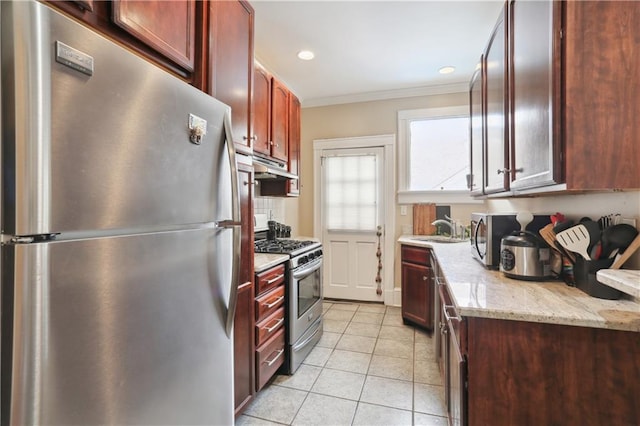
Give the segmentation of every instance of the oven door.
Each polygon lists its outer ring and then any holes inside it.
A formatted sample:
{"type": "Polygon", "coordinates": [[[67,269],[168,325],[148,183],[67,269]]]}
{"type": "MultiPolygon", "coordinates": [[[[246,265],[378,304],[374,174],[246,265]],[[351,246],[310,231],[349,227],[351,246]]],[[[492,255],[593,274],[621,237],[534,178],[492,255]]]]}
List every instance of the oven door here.
{"type": "Polygon", "coordinates": [[[291,271],[290,283],[291,294],[290,292],[289,315],[290,326],[289,331],[289,341],[292,345],[297,342],[309,327],[322,317],[322,257],[311,262],[291,271]]]}

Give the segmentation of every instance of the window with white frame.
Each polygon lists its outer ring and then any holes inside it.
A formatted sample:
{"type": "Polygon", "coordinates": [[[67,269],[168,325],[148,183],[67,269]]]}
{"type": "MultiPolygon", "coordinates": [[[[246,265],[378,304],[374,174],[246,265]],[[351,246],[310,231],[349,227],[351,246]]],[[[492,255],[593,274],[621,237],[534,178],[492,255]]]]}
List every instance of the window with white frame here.
{"type": "Polygon", "coordinates": [[[469,113],[468,106],[398,111],[398,145],[399,149],[398,162],[398,203],[414,203],[426,201],[437,202],[468,202],[472,200],[469,194],[466,177],[470,170],[469,161],[469,113]]]}

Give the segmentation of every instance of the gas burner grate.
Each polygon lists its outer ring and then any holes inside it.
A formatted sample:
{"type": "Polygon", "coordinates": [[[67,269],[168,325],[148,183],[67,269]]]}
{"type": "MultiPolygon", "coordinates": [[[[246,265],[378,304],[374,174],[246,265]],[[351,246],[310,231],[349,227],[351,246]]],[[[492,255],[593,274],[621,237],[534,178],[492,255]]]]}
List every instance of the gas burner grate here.
{"type": "Polygon", "coordinates": [[[263,240],[255,241],[255,253],[281,253],[288,254],[315,243],[313,241],[303,240],[279,239],[273,240],[263,240]]]}

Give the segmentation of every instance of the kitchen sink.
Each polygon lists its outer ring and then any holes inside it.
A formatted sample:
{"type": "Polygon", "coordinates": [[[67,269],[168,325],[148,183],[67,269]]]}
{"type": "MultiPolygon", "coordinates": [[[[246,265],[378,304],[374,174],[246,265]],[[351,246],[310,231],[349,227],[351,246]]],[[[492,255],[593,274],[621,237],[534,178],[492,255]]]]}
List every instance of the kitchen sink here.
{"type": "Polygon", "coordinates": [[[408,239],[433,243],[455,243],[468,242],[468,239],[452,238],[447,236],[435,235],[425,236],[413,236],[408,239]]]}

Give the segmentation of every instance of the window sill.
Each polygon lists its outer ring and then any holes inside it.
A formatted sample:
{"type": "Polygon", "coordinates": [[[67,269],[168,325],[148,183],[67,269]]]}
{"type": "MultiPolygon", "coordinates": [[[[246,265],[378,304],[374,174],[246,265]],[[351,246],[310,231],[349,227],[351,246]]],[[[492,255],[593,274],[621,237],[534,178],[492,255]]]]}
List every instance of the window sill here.
{"type": "Polygon", "coordinates": [[[398,204],[436,203],[443,204],[481,204],[485,201],[473,198],[468,191],[435,191],[398,191],[397,194],[398,204]]]}

